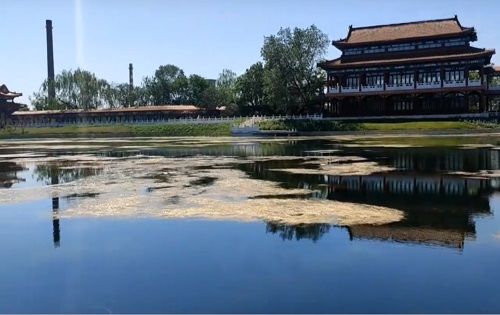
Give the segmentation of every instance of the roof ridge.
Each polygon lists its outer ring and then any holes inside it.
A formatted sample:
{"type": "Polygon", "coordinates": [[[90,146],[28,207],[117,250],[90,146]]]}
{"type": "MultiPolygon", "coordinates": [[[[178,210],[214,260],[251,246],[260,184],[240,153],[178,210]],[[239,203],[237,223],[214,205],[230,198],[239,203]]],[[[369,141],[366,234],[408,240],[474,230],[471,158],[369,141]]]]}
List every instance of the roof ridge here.
{"type": "Polygon", "coordinates": [[[389,26],[400,26],[405,25],[420,24],[434,22],[451,21],[455,20],[462,28],[466,28],[467,27],[462,27],[459,22],[456,14],[453,18],[446,18],[436,19],[422,20],[406,22],[397,23],[383,24],[373,25],[367,26],[353,27],[351,24],[349,27],[350,30],[359,30],[377,28],[389,26]]]}

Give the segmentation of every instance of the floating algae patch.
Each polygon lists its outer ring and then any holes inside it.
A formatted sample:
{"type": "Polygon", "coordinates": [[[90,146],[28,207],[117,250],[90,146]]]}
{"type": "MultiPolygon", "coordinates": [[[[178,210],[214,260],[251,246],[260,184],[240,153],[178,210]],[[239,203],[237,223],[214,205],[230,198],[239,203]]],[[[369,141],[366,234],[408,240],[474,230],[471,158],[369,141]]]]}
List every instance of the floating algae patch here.
{"type": "Polygon", "coordinates": [[[319,168],[316,169],[312,168],[292,168],[270,169],[270,171],[283,172],[294,174],[302,174],[325,175],[335,175],[339,176],[360,175],[369,175],[377,173],[392,171],[396,170],[395,168],[381,165],[375,162],[368,162],[345,163],[331,164],[319,164],[319,168]]]}
{"type": "Polygon", "coordinates": [[[215,162],[212,156],[198,156],[189,158],[138,158],[95,161],[96,165],[103,166],[103,172],[62,185],[6,190],[0,191],[0,203],[23,202],[46,198],[66,197],[74,195],[90,197],[78,198],[78,202],[65,205],[59,210],[58,217],[65,218],[90,217],[105,217],[187,219],[225,220],[246,221],[270,221],[291,224],[302,224],[317,223],[351,225],[349,224],[383,224],[400,220],[404,217],[401,211],[388,208],[359,204],[316,199],[301,199],[296,196],[306,196],[314,191],[307,189],[285,189],[275,182],[253,179],[240,170],[225,168],[207,168],[202,170],[196,169],[202,166],[231,164],[238,163],[236,158],[222,157],[215,162]],[[168,166],[168,186],[163,182],[157,182],[154,175],[165,171],[168,166]]]}

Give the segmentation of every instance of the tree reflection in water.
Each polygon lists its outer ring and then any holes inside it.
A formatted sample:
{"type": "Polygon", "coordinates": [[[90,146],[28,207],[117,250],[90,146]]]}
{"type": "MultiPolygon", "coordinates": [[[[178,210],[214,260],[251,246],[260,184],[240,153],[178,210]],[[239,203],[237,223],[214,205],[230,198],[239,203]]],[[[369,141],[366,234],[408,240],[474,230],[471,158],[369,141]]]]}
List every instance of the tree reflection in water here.
{"type": "Polygon", "coordinates": [[[61,162],[57,163],[45,164],[36,165],[33,171],[33,178],[38,182],[42,183],[46,185],[55,185],[60,184],[67,183],[83,178],[91,176],[95,176],[101,174],[102,170],[101,168],[85,167],[76,166],[71,162],[61,162]]]}
{"type": "Polygon", "coordinates": [[[270,222],[266,222],[266,233],[278,234],[283,240],[293,240],[294,238],[298,241],[302,239],[309,239],[316,243],[320,239],[326,234],[330,231],[331,225],[327,224],[309,224],[291,225],[287,225],[279,223],[270,222]]]}

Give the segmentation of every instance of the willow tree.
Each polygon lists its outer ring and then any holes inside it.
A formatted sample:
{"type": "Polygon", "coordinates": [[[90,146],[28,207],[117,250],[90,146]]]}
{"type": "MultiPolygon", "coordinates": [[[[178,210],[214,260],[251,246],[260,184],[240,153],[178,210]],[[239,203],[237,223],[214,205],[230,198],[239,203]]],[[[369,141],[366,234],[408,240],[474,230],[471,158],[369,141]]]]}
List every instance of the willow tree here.
{"type": "Polygon", "coordinates": [[[97,78],[95,74],[85,70],[79,69],[74,71],[70,70],[64,70],[55,77],[54,83],[56,94],[55,100],[49,104],[48,95],[48,81],[46,80],[43,82],[38,92],[35,92],[30,98],[31,103],[37,110],[56,109],[95,109],[108,106],[106,99],[107,94],[111,87],[106,80],[97,78]]]}

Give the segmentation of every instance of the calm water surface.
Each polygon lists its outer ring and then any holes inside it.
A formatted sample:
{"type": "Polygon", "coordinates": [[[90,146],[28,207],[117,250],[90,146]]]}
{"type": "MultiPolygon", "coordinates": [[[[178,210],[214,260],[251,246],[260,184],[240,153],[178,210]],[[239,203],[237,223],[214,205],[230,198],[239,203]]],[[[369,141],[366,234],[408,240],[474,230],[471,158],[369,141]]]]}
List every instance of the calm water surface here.
{"type": "MultiPolygon", "coordinates": [[[[97,176],[107,170],[99,167],[73,167],[79,155],[115,158],[119,161],[135,157],[181,157],[212,156],[215,162],[223,156],[233,156],[249,163],[235,163],[228,166],[254,179],[276,182],[286,189],[307,188],[312,193],[285,197],[310,200],[317,199],[391,208],[404,212],[402,220],[385,224],[287,224],[272,221],[244,222],[227,220],[171,219],[140,217],[58,217],[67,208],[95,195],[89,194],[27,200],[23,202],[5,202],[0,205],[0,248],[2,255],[0,271],[0,313],[11,313],[300,313],[500,313],[500,173],[495,175],[500,168],[499,150],[493,147],[477,148],[464,147],[392,148],[344,145],[326,141],[298,141],[262,142],[250,140],[231,143],[216,143],[202,146],[184,141],[176,143],[107,143],[97,142],[79,143],[80,147],[69,147],[70,143],[28,145],[0,142],[0,194],[28,194],[36,188],[67,183],[97,176]],[[303,159],[324,158],[325,154],[338,163],[355,156],[393,170],[377,171],[362,175],[308,173],[318,167],[314,164],[303,164],[303,159]],[[45,158],[58,156],[73,157],[54,163],[45,158]],[[291,157],[280,159],[251,159],[252,156],[273,157],[291,157]],[[296,175],[281,169],[304,169],[296,175]]],[[[196,183],[209,187],[215,179],[210,178],[196,183]]]]}

